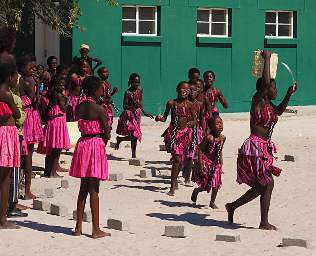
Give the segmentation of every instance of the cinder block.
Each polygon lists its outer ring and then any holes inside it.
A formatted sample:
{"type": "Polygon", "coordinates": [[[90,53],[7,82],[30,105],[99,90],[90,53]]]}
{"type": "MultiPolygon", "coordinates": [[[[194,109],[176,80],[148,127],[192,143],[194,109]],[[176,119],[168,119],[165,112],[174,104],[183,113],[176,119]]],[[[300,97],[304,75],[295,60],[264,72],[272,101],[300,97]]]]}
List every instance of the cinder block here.
{"type": "Polygon", "coordinates": [[[163,177],[170,176],[171,175],[171,171],[169,170],[159,170],[157,177],[158,176],[163,177]]]}
{"type": "Polygon", "coordinates": [[[166,148],[166,146],[164,145],[159,145],[159,150],[162,151],[167,151],[166,148]]]}
{"type": "Polygon", "coordinates": [[[51,188],[46,188],[44,191],[46,197],[49,198],[53,198],[54,196],[54,190],[51,188]]]}
{"type": "Polygon", "coordinates": [[[121,231],[128,231],[129,229],[128,223],[125,221],[114,219],[109,218],[107,221],[107,226],[109,229],[113,229],[121,231]]]}
{"type": "MultiPolygon", "coordinates": [[[[84,222],[88,222],[91,223],[92,221],[92,215],[90,210],[85,210],[84,213],[83,220],[84,222]]],[[[77,210],[74,210],[73,213],[73,219],[76,220],[77,220],[77,210]]]]}
{"type": "Polygon", "coordinates": [[[240,235],[216,235],[216,241],[234,242],[236,242],[240,241],[240,235]]]}
{"type": "Polygon", "coordinates": [[[118,181],[123,180],[123,174],[121,173],[112,173],[110,174],[109,175],[109,181],[118,181]]]}
{"type": "Polygon", "coordinates": [[[110,142],[110,148],[115,148],[116,144],[116,142],[110,142]]]}
{"type": "Polygon", "coordinates": [[[287,238],[283,238],[282,241],[282,245],[283,247],[296,246],[300,247],[309,248],[311,247],[311,245],[310,241],[303,239],[287,238]]]}
{"type": "Polygon", "coordinates": [[[291,155],[285,155],[284,157],[284,161],[296,162],[295,161],[295,157],[291,155]]]}
{"type": "Polygon", "coordinates": [[[165,226],[165,229],[164,236],[178,238],[183,238],[185,237],[184,232],[184,226],[165,226]]]}
{"type": "Polygon", "coordinates": [[[152,177],[152,171],[150,170],[140,170],[140,176],[141,178],[145,178],[152,177]]]}
{"type": "Polygon", "coordinates": [[[68,189],[69,187],[69,181],[67,180],[61,180],[61,188],[68,189]]]}
{"type": "Polygon", "coordinates": [[[68,213],[68,209],[67,207],[63,205],[59,205],[51,204],[50,212],[52,215],[56,215],[59,216],[64,217],[68,216],[69,212],[68,213]]]}
{"type": "Polygon", "coordinates": [[[51,203],[48,201],[44,200],[34,199],[33,202],[33,209],[37,210],[46,211],[50,211],[51,203]]]}
{"type": "Polygon", "coordinates": [[[143,166],[145,163],[144,159],[140,158],[130,158],[129,161],[129,165],[139,166],[143,166]]]}

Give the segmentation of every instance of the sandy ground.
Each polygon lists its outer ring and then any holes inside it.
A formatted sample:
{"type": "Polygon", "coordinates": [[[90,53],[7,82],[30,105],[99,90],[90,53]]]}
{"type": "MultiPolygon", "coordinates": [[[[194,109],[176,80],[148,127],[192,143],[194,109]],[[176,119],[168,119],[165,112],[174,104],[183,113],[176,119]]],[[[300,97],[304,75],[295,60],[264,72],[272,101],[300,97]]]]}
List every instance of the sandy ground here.
{"type": "MultiPolygon", "coordinates": [[[[92,224],[84,223],[84,236],[72,238],[71,233],[75,223],[71,216],[65,218],[54,216],[42,211],[28,210],[29,216],[18,220],[18,224],[23,227],[19,230],[0,231],[0,256],[38,255],[193,255],[316,255],[315,243],[316,227],[315,220],[316,168],[316,116],[313,112],[306,115],[288,115],[281,118],[275,129],[274,138],[279,148],[277,165],[283,168],[283,174],[275,180],[275,187],[271,204],[270,221],[279,227],[279,231],[262,231],[257,229],[259,222],[259,199],[237,210],[235,220],[239,225],[233,228],[227,225],[224,205],[246,191],[247,186],[236,184],[236,164],[237,150],[249,134],[249,125],[248,114],[232,115],[224,115],[224,130],[227,140],[224,150],[224,164],[223,185],[217,197],[218,210],[213,210],[208,207],[210,195],[202,192],[198,199],[198,207],[194,207],[190,201],[190,196],[193,188],[181,185],[175,197],[166,196],[170,182],[168,177],[161,177],[141,179],[138,174],[141,169],[155,167],[162,170],[170,170],[169,155],[165,152],[159,152],[159,146],[163,142],[160,136],[165,128],[165,124],[157,124],[147,119],[143,119],[143,141],[138,148],[138,155],[147,160],[144,167],[129,166],[127,161],[130,155],[130,148],[122,146],[118,152],[108,147],[110,173],[120,172],[124,173],[124,180],[116,182],[102,182],[100,191],[101,223],[105,227],[107,218],[111,217],[126,220],[131,228],[126,232],[104,229],[112,233],[112,237],[96,240],[90,238],[92,224]],[[294,247],[282,248],[278,247],[283,237],[304,238],[311,240],[314,249],[294,247]],[[163,236],[165,225],[184,225],[186,238],[178,239],[163,236]],[[240,234],[241,242],[233,243],[219,242],[215,241],[216,234],[240,234]],[[295,155],[296,162],[282,162],[284,154],[295,155]]],[[[43,195],[45,188],[55,188],[55,197],[50,201],[66,205],[71,213],[76,207],[76,200],[80,180],[66,176],[70,183],[70,189],[60,189],[60,179],[51,179],[41,178],[33,179],[33,191],[38,195],[43,195]]],[[[34,155],[34,166],[44,166],[44,156],[34,155]]],[[[71,154],[62,154],[61,160],[66,161],[64,167],[69,167],[71,160],[71,154]]],[[[32,207],[32,201],[20,201],[22,203],[32,207]]],[[[112,141],[116,138],[113,134],[112,141]]]]}

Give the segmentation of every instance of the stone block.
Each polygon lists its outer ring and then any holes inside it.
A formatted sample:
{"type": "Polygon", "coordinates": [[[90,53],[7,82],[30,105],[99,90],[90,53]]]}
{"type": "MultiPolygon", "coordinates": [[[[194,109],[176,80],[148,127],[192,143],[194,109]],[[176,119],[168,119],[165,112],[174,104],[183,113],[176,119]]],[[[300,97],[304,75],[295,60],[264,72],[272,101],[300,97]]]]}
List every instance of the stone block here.
{"type": "Polygon", "coordinates": [[[68,216],[69,212],[68,213],[68,208],[66,206],[62,205],[51,204],[50,212],[52,215],[56,215],[59,216],[64,217],[68,216]]]}
{"type": "Polygon", "coordinates": [[[125,221],[114,219],[109,218],[107,221],[107,226],[110,230],[111,229],[122,231],[128,231],[129,229],[128,223],[125,221]]]}
{"type": "Polygon", "coordinates": [[[68,189],[69,187],[69,181],[67,180],[61,180],[61,188],[68,189]]]}
{"type": "Polygon", "coordinates": [[[296,162],[295,161],[295,157],[291,155],[285,155],[284,157],[284,161],[296,162]]]}
{"type": "Polygon", "coordinates": [[[129,161],[129,165],[139,166],[143,166],[145,163],[144,159],[140,158],[130,158],[129,161]]]}
{"type": "Polygon", "coordinates": [[[46,188],[44,191],[45,196],[48,198],[53,198],[54,196],[54,190],[51,188],[46,188]]]}
{"type": "MultiPolygon", "coordinates": [[[[84,212],[83,221],[86,222],[91,223],[92,221],[92,215],[90,210],[85,210],[84,212]]],[[[77,220],[77,210],[74,210],[73,213],[73,219],[76,220],[77,220]]]]}
{"type": "Polygon", "coordinates": [[[216,235],[216,241],[234,242],[236,242],[240,241],[240,235],[224,235],[218,234],[220,235],[216,235]]]}
{"type": "Polygon", "coordinates": [[[184,232],[184,226],[165,226],[165,229],[164,236],[178,238],[183,238],[185,237],[184,232]]]}
{"type": "Polygon", "coordinates": [[[46,211],[50,211],[51,203],[48,201],[44,200],[34,199],[33,202],[33,209],[37,210],[46,211]]]}
{"type": "Polygon", "coordinates": [[[118,181],[123,180],[123,174],[121,173],[110,173],[109,176],[109,181],[118,181]]]}
{"type": "Polygon", "coordinates": [[[152,170],[140,170],[140,176],[141,178],[145,178],[152,177],[152,170]]]}
{"type": "Polygon", "coordinates": [[[162,151],[167,151],[166,148],[167,147],[163,144],[164,145],[159,145],[159,150],[162,151]]]}
{"type": "Polygon", "coordinates": [[[283,238],[282,241],[282,246],[285,247],[294,246],[306,248],[311,248],[311,246],[310,241],[304,239],[290,238],[283,238]]]}

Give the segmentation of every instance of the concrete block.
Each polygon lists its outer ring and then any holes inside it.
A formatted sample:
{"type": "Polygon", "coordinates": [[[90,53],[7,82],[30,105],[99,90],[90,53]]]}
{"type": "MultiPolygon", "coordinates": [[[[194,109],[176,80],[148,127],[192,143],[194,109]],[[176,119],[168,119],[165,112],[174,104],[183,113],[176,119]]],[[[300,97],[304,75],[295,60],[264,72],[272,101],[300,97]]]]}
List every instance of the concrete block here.
{"type": "Polygon", "coordinates": [[[139,166],[143,166],[145,163],[144,159],[140,158],[130,158],[129,161],[129,165],[139,166]]]}
{"type": "Polygon", "coordinates": [[[165,229],[164,236],[178,238],[183,238],[185,237],[184,232],[184,226],[165,226],[165,229]]]}
{"type": "Polygon", "coordinates": [[[109,176],[109,181],[118,181],[123,180],[123,174],[121,173],[110,173],[109,176]]]}
{"type": "Polygon", "coordinates": [[[109,218],[107,221],[107,226],[110,230],[111,229],[122,231],[128,231],[129,229],[128,223],[125,221],[114,219],[109,218]]]}
{"type": "Polygon", "coordinates": [[[291,155],[285,155],[284,157],[284,161],[296,162],[295,161],[295,157],[291,155]]]}
{"type": "Polygon", "coordinates": [[[66,206],[62,205],[51,204],[50,214],[59,216],[64,217],[68,216],[69,212],[68,213],[68,208],[66,206]]]}
{"type": "Polygon", "coordinates": [[[110,148],[115,148],[116,144],[116,142],[110,142],[110,148]]]}
{"type": "Polygon", "coordinates": [[[140,170],[140,176],[141,178],[145,178],[152,177],[152,170],[140,170]]]}
{"type": "Polygon", "coordinates": [[[164,145],[159,145],[159,150],[162,151],[167,151],[166,148],[167,147],[163,144],[164,145]]]}
{"type": "Polygon", "coordinates": [[[61,180],[61,188],[68,189],[69,187],[69,181],[67,180],[61,180]]]}
{"type": "MultiPolygon", "coordinates": [[[[92,215],[90,210],[85,210],[84,212],[83,221],[86,222],[91,223],[92,221],[92,215]]],[[[76,220],[77,220],[77,210],[74,210],[73,213],[73,219],[76,220]]]]}
{"type": "Polygon", "coordinates": [[[171,171],[169,170],[159,170],[157,177],[158,176],[163,177],[170,176],[171,175],[171,171]]]}
{"type": "Polygon", "coordinates": [[[54,196],[54,190],[51,188],[46,188],[44,191],[46,197],[49,198],[53,198],[54,196]]]}
{"type": "Polygon", "coordinates": [[[154,167],[153,167],[149,170],[151,171],[151,175],[152,177],[156,177],[158,172],[158,170],[154,167]]]}
{"type": "Polygon", "coordinates": [[[311,248],[311,244],[310,241],[304,239],[288,238],[283,238],[282,241],[282,245],[283,247],[296,246],[306,248],[311,248]]]}
{"type": "Polygon", "coordinates": [[[221,235],[216,235],[216,241],[234,242],[236,242],[240,241],[240,235],[223,235],[219,234],[221,235]]]}
{"type": "Polygon", "coordinates": [[[34,199],[33,202],[33,209],[37,210],[46,211],[50,211],[51,203],[48,201],[44,200],[34,199]]]}

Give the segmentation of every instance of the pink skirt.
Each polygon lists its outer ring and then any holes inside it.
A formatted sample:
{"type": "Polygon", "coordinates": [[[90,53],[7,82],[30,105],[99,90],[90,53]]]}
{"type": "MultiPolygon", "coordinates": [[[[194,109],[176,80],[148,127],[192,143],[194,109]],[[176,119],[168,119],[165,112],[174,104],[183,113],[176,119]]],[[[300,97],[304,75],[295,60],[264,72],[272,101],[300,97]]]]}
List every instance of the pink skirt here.
{"type": "Polygon", "coordinates": [[[113,119],[113,115],[114,117],[112,106],[109,104],[104,104],[101,106],[103,106],[107,115],[108,123],[109,127],[112,129],[113,119]]]}
{"type": "Polygon", "coordinates": [[[20,167],[20,160],[19,141],[19,137],[17,128],[14,126],[0,126],[0,166],[3,167],[20,167]]]}
{"type": "Polygon", "coordinates": [[[23,136],[25,140],[26,144],[36,144],[43,140],[44,137],[41,119],[38,110],[32,107],[27,107],[25,110],[26,116],[23,128],[23,136]]]}
{"type": "Polygon", "coordinates": [[[100,180],[108,180],[108,165],[105,144],[102,138],[97,138],[93,137],[91,138],[87,138],[81,137],[78,141],[76,146],[72,160],[71,166],[69,171],[69,175],[73,177],[82,178],[96,178],[100,180]]]}
{"type": "Polygon", "coordinates": [[[137,138],[139,142],[141,142],[142,136],[140,125],[141,121],[141,110],[137,108],[136,112],[137,120],[135,116],[135,115],[132,111],[128,110],[124,110],[119,118],[116,132],[118,135],[127,136],[133,136],[137,138]]]}
{"type": "MultiPolygon", "coordinates": [[[[282,170],[280,168],[273,166],[273,162],[274,158],[268,151],[268,142],[252,134],[243,144],[240,150],[237,160],[237,182],[240,184],[244,183],[252,187],[256,185],[260,185],[265,186],[272,182],[273,180],[272,174],[279,176],[282,170]]],[[[276,153],[276,149],[275,145],[272,141],[270,144],[273,152],[276,153]]]]}
{"type": "Polygon", "coordinates": [[[173,125],[169,125],[169,126],[162,135],[168,153],[171,153],[172,157],[177,156],[179,156],[182,161],[188,160],[188,159],[192,158],[194,153],[194,149],[192,147],[192,141],[193,129],[187,127],[181,130],[177,129],[174,142],[172,146],[172,138],[174,126],[173,125]]]}

